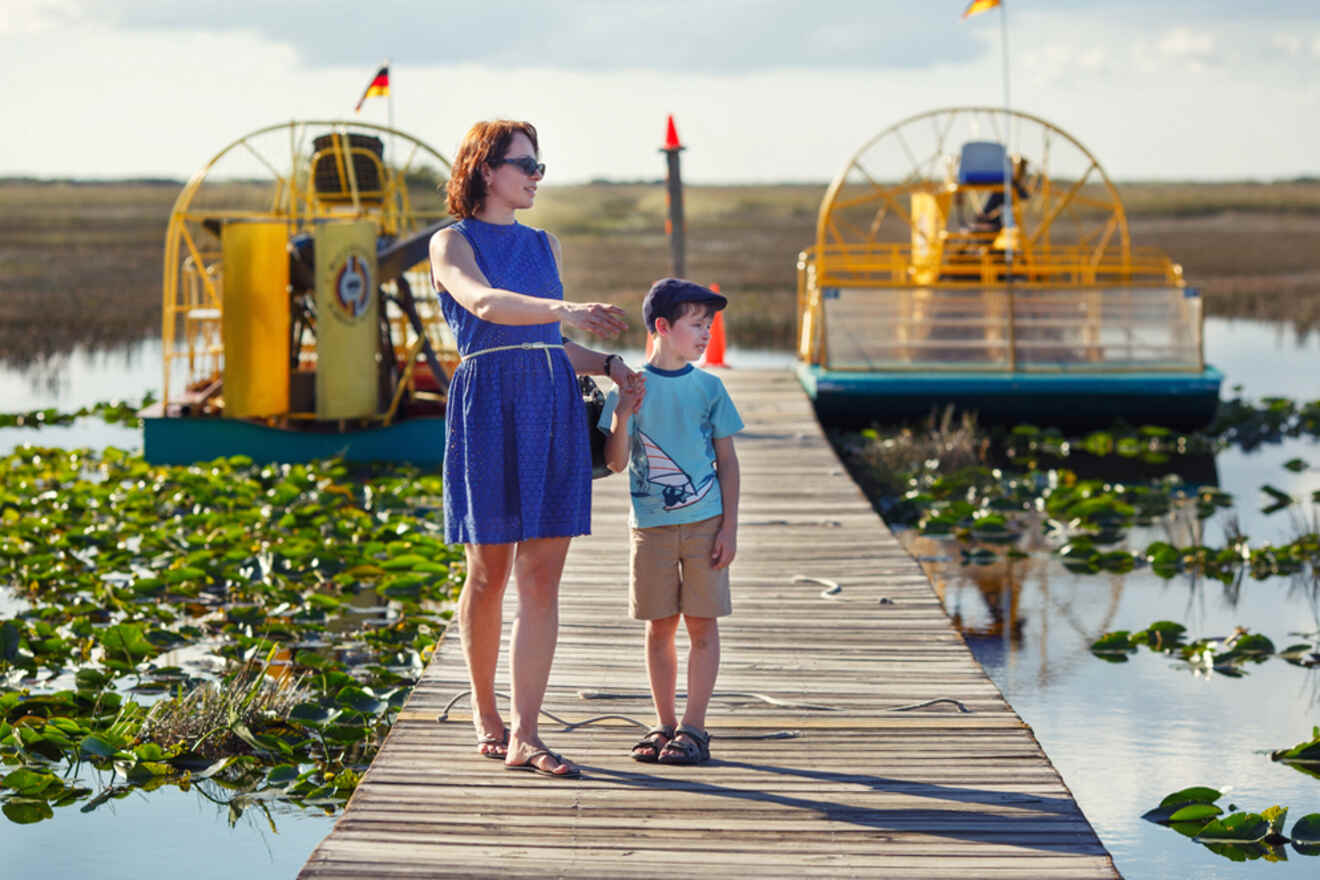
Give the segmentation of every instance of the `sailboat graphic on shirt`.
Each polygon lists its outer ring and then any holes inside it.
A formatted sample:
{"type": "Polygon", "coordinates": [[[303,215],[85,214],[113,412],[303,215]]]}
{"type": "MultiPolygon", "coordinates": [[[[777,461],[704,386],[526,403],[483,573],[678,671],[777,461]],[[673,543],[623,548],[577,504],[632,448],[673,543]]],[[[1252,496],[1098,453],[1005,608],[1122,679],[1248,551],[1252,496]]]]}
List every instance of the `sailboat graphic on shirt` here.
{"type": "Polygon", "coordinates": [[[647,484],[658,486],[663,497],[665,510],[675,510],[695,504],[704,498],[715,484],[716,475],[712,473],[706,476],[699,486],[694,485],[692,478],[669,457],[654,440],[642,431],[637,431],[637,441],[633,447],[633,457],[642,475],[642,486],[634,488],[633,495],[644,496],[651,494],[647,484]]]}

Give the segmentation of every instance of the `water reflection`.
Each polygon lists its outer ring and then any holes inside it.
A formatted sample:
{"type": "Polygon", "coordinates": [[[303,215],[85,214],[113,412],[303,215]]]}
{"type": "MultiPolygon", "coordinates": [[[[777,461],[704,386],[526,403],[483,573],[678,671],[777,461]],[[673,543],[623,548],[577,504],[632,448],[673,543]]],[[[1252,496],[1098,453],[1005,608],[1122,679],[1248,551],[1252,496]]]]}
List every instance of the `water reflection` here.
{"type": "Polygon", "coordinates": [[[151,338],[116,347],[95,349],[80,347],[44,356],[21,365],[0,369],[0,400],[5,411],[14,412],[50,407],[71,410],[105,400],[140,400],[149,390],[159,391],[162,375],[161,344],[159,339],[151,338]]]}
{"type": "MultiPolygon", "coordinates": [[[[1232,800],[1242,809],[1257,811],[1274,804],[1291,805],[1293,817],[1320,811],[1313,780],[1269,760],[1267,752],[1308,739],[1320,700],[1320,669],[1293,666],[1276,657],[1245,666],[1241,678],[1203,672],[1177,658],[1143,649],[1123,663],[1109,665],[1091,653],[1090,646],[1101,634],[1118,629],[1141,630],[1158,620],[1174,620],[1188,627],[1187,639],[1230,635],[1237,626],[1269,636],[1280,649],[1320,630],[1320,581],[1315,570],[1258,581],[1246,576],[1228,584],[1188,574],[1164,581],[1145,568],[1125,573],[1078,574],[1067,570],[1054,552],[1056,540],[1029,526],[1016,545],[1026,558],[1006,558],[1002,544],[997,561],[987,565],[965,564],[959,544],[906,531],[899,538],[919,561],[970,648],[1012,706],[1032,728],[1126,877],[1242,877],[1243,866],[1138,818],[1168,792],[1198,784],[1234,787],[1232,800]]],[[[1192,504],[1184,504],[1152,526],[1132,529],[1118,545],[1136,549],[1160,538],[1180,545],[1218,543],[1225,519],[1199,519],[1192,504]]],[[[1300,857],[1295,863],[1271,864],[1271,877],[1313,877],[1315,862],[1300,857]]]]}

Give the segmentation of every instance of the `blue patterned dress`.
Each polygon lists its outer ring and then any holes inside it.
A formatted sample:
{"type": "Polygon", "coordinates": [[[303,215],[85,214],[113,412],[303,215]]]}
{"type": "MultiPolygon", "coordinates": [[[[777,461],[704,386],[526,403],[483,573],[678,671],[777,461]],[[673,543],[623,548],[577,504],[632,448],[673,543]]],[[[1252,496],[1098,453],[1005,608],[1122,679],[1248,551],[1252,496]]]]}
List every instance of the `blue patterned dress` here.
{"type": "MultiPolygon", "coordinates": [[[[461,306],[449,293],[439,292],[442,311],[465,358],[454,373],[448,393],[444,481],[445,532],[447,543],[510,543],[534,538],[579,536],[590,532],[591,468],[585,409],[572,365],[562,349],[507,350],[466,357],[486,349],[529,342],[561,343],[559,322],[526,326],[501,325],[480,319],[461,306]]],[[[562,300],[563,288],[546,232],[516,223],[502,226],[467,217],[454,225],[474,249],[477,264],[492,286],[532,296],[562,300]]]]}

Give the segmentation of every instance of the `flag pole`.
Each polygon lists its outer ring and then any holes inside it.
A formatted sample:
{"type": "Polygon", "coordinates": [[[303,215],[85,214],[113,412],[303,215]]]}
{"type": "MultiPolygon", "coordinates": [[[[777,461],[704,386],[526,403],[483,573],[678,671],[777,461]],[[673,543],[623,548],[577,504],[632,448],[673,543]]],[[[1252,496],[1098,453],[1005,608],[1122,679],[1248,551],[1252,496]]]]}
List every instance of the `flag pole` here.
{"type": "Polygon", "coordinates": [[[388,101],[388,123],[390,130],[390,151],[387,167],[391,164],[397,165],[397,147],[394,122],[394,86],[391,59],[387,58],[385,62],[385,68],[390,80],[387,93],[388,101]]]}
{"type": "Polygon", "coordinates": [[[1004,105],[1006,117],[1005,139],[1004,218],[1003,226],[1005,230],[1006,256],[1010,277],[1014,253],[1013,230],[1015,225],[1013,208],[1014,184],[1014,171],[1011,148],[1012,123],[1010,99],[1010,93],[1007,20],[1007,0],[1001,0],[1001,44],[1004,105]]]}
{"type": "Polygon", "coordinates": [[[1001,18],[1001,48],[1005,119],[1005,138],[1004,213],[1002,228],[1005,239],[1005,288],[1007,296],[1010,369],[1016,370],[1018,361],[1016,342],[1015,300],[1013,288],[1014,238],[1016,232],[1013,206],[1014,188],[1014,171],[1011,148],[1012,138],[1012,118],[1011,114],[1007,18],[1007,0],[1001,0],[999,5],[1001,18]]]}

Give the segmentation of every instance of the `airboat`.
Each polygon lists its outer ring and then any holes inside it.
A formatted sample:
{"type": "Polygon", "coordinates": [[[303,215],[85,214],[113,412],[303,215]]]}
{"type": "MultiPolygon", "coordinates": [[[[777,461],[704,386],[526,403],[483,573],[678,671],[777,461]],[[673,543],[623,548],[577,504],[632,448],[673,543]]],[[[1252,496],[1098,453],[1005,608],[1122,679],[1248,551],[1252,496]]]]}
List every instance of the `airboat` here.
{"type": "Polygon", "coordinates": [[[1077,139],[1042,118],[999,108],[967,107],[931,111],[900,121],[862,145],[832,182],[819,208],[815,244],[798,255],[797,375],[824,423],[846,425],[917,420],[947,406],[977,413],[984,422],[1046,424],[1069,428],[1107,426],[1118,420],[1193,430],[1212,420],[1223,375],[1204,361],[1202,304],[1198,292],[1185,283],[1181,266],[1155,248],[1133,246],[1119,193],[1098,161],[1077,139]]]}
{"type": "Polygon", "coordinates": [[[260,462],[297,462],[337,456],[354,461],[403,461],[426,465],[442,461],[445,393],[458,356],[429,280],[428,239],[450,221],[437,186],[447,178],[451,164],[441,153],[407,133],[378,125],[339,121],[292,121],[252,131],[224,148],[187,182],[172,208],[165,239],[162,334],[163,376],[161,400],[143,411],[145,459],[154,463],[182,464],[241,454],[260,462]]]}

